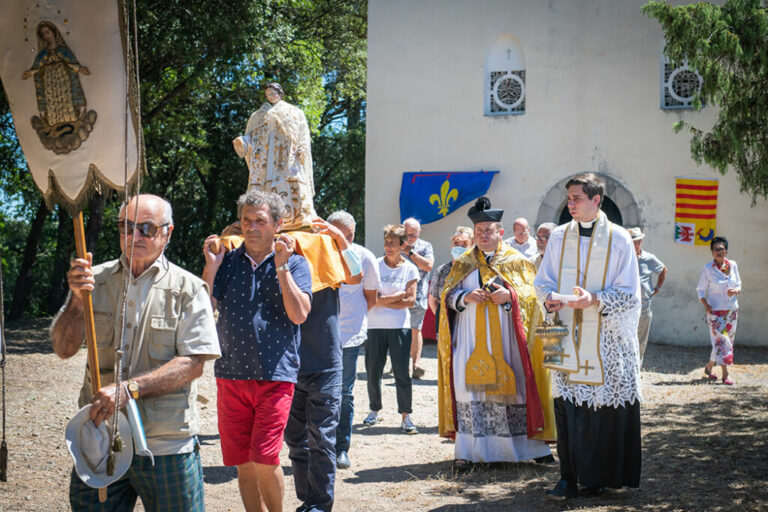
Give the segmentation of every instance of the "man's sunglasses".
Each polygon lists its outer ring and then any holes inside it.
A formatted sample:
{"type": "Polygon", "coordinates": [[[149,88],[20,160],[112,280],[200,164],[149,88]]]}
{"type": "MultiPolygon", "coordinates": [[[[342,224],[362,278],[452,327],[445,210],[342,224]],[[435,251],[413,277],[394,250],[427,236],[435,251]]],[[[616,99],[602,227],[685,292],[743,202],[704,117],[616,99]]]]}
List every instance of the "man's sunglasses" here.
{"type": "Polygon", "coordinates": [[[124,235],[128,234],[132,234],[137,231],[145,238],[154,238],[160,228],[168,226],[170,223],[165,223],[159,226],[149,222],[139,223],[135,223],[131,221],[119,220],[118,225],[119,232],[124,235]]]}

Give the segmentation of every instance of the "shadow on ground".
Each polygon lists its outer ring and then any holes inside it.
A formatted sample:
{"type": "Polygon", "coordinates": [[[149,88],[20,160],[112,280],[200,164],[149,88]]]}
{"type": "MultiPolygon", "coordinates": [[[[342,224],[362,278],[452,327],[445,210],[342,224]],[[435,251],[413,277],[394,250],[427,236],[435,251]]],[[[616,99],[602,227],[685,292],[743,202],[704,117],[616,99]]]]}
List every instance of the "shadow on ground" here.
{"type": "Polygon", "coordinates": [[[544,467],[533,464],[509,464],[460,474],[452,473],[449,463],[423,466],[418,465],[384,468],[382,474],[362,472],[356,475],[361,484],[379,477],[394,482],[404,478],[436,478],[443,481],[431,488],[437,496],[450,496],[467,502],[436,507],[431,512],[478,512],[504,510],[534,510],[551,511],[576,508],[591,510],[651,510],[658,511],[719,510],[764,511],[768,504],[768,487],[764,484],[768,475],[768,420],[764,387],[746,386],[737,389],[724,387],[723,394],[712,399],[683,405],[664,403],[643,408],[643,469],[640,489],[609,490],[600,498],[579,498],[563,503],[552,503],[545,499],[544,492],[554,484],[559,475],[558,465],[544,467]]]}
{"type": "MultiPolygon", "coordinates": [[[[703,377],[703,369],[709,359],[711,348],[708,338],[702,340],[701,347],[684,347],[662,344],[652,343],[648,345],[643,362],[643,370],[672,375],[686,375],[698,369],[703,377]],[[674,357],[669,356],[674,351],[674,357]]],[[[768,348],[762,347],[740,347],[737,340],[734,351],[734,360],[737,366],[763,365],[768,364],[768,348]]],[[[716,368],[715,374],[720,375],[719,368],[716,368]]]]}
{"type": "Polygon", "coordinates": [[[237,479],[237,468],[233,466],[232,467],[224,466],[204,466],[203,469],[204,482],[213,485],[223,484],[237,479]]]}
{"type": "Polygon", "coordinates": [[[14,321],[8,321],[5,326],[6,346],[7,354],[12,355],[38,354],[53,353],[53,347],[48,335],[48,328],[51,322],[51,318],[45,318],[29,319],[14,321]]]}

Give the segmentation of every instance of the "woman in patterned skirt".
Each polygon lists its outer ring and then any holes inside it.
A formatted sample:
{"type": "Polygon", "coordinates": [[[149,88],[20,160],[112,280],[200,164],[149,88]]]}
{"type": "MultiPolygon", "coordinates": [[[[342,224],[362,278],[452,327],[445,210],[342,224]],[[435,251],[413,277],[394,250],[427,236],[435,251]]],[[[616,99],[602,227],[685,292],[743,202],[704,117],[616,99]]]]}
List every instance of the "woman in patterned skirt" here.
{"type": "Polygon", "coordinates": [[[714,260],[706,264],[701,274],[697,288],[698,298],[705,308],[712,346],[712,350],[709,361],[704,370],[706,378],[716,380],[717,376],[712,373],[713,365],[718,364],[722,369],[722,382],[726,385],[732,385],[733,381],[728,377],[728,366],[733,365],[733,346],[738,316],[738,303],[737,296],[741,290],[741,282],[736,261],[726,259],[728,248],[728,242],[726,238],[717,236],[711,241],[710,245],[714,260]]]}

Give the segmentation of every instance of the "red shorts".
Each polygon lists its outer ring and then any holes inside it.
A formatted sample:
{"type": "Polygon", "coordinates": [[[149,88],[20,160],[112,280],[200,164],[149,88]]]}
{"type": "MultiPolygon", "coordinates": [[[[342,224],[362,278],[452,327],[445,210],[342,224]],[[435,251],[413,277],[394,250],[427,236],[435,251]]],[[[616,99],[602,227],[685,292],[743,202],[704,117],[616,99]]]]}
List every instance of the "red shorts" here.
{"type": "Polygon", "coordinates": [[[218,422],[224,466],[235,466],[249,462],[254,462],[267,465],[280,465],[279,454],[283,441],[283,436],[290,410],[294,391],[294,383],[275,381],[217,379],[217,402],[218,422]]]}

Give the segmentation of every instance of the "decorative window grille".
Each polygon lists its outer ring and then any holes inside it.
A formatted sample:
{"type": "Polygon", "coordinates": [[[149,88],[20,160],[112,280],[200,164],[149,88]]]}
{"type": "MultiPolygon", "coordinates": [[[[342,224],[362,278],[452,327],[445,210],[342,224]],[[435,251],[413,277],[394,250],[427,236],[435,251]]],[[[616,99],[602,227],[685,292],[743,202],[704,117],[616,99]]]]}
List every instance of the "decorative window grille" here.
{"type": "Polygon", "coordinates": [[[703,83],[703,78],[695,71],[689,68],[687,64],[677,66],[665,61],[662,67],[661,109],[691,109],[694,96],[700,89],[703,83]]]}
{"type": "Polygon", "coordinates": [[[508,34],[500,34],[485,55],[484,72],[484,99],[483,109],[486,116],[520,115],[525,113],[526,105],[526,68],[521,41],[513,35],[508,34]]]}
{"type": "Polygon", "coordinates": [[[495,71],[490,73],[489,87],[490,87],[489,103],[488,108],[491,114],[496,115],[502,114],[525,113],[525,94],[526,92],[525,81],[526,70],[517,70],[515,71],[495,71]]]}

